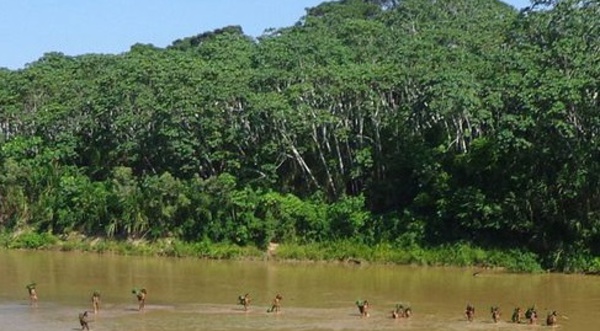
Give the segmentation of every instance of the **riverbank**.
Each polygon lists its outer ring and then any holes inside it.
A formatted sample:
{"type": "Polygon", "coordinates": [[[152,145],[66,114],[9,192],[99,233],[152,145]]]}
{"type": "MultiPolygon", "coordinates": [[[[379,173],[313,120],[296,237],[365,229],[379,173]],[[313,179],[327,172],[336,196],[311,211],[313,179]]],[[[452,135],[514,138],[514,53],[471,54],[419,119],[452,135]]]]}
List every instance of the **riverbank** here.
{"type": "Polygon", "coordinates": [[[349,241],[343,241],[327,243],[297,244],[272,244],[264,250],[254,246],[242,246],[205,241],[192,243],[170,238],[153,241],[139,240],[117,240],[98,237],[90,238],[75,233],[67,236],[59,237],[46,233],[25,232],[16,234],[0,233],[0,248],[9,249],[20,249],[66,251],[77,251],[139,256],[189,257],[207,259],[234,259],[315,261],[338,262],[357,264],[365,264],[369,263],[432,266],[450,266],[488,268],[501,268],[511,272],[525,272],[534,273],[543,271],[538,258],[535,254],[514,249],[506,251],[494,250],[487,250],[466,244],[456,244],[427,248],[415,246],[409,247],[399,247],[389,244],[366,245],[349,241]]]}

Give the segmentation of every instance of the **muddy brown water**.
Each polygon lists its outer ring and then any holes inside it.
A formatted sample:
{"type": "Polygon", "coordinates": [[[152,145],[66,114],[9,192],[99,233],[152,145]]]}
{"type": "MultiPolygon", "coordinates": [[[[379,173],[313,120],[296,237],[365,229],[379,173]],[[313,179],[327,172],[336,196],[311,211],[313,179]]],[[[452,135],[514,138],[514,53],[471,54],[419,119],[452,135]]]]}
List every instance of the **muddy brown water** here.
{"type": "Polygon", "coordinates": [[[600,276],[549,274],[510,274],[488,271],[473,276],[474,269],[371,265],[353,265],[314,263],[284,263],[269,261],[209,261],[193,259],[99,255],[91,253],[8,251],[0,251],[0,330],[79,330],[78,313],[91,309],[90,299],[93,290],[100,290],[102,297],[102,309],[90,325],[92,330],[164,331],[179,330],[304,330],[541,330],[550,328],[545,326],[545,316],[549,310],[558,310],[560,330],[600,331],[600,276]],[[508,322],[514,306],[527,307],[535,303],[541,316],[538,325],[515,324],[508,322]],[[392,320],[391,311],[397,302],[410,305],[414,315],[409,319],[392,320]],[[146,312],[138,312],[136,297],[130,293],[133,287],[146,287],[148,291],[146,312]],[[39,302],[37,309],[30,307],[25,285],[33,281],[37,283],[39,302]],[[368,299],[371,304],[370,318],[360,318],[354,302],[359,299],[368,299]],[[272,299],[278,292],[284,295],[280,314],[266,313],[272,299]],[[250,309],[247,313],[237,303],[237,297],[247,292],[253,297],[250,309]],[[468,323],[462,314],[468,301],[476,306],[475,321],[468,323]],[[492,305],[500,305],[502,317],[500,323],[493,323],[489,311],[492,305]]]}

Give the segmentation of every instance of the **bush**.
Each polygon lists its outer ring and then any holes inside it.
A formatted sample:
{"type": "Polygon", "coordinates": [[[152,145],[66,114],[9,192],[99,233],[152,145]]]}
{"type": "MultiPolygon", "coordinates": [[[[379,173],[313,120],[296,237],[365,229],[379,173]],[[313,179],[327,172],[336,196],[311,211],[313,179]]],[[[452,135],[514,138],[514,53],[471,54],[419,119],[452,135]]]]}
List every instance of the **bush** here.
{"type": "Polygon", "coordinates": [[[25,232],[19,235],[9,242],[7,247],[13,249],[36,249],[47,248],[54,245],[58,242],[58,238],[48,233],[25,232]]]}
{"type": "Polygon", "coordinates": [[[526,252],[518,250],[512,250],[507,253],[507,264],[506,266],[509,271],[518,272],[539,272],[543,271],[543,270],[539,262],[539,259],[537,255],[531,252],[526,252]]]}

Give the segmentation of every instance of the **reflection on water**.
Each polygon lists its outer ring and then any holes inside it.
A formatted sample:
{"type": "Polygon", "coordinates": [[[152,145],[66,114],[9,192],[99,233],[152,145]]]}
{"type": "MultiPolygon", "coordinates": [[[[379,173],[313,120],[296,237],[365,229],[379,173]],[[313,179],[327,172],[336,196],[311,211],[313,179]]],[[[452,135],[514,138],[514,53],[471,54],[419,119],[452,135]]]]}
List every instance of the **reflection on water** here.
{"type": "Polygon", "coordinates": [[[90,325],[94,331],[111,330],[152,331],[161,330],[378,330],[529,330],[537,326],[508,323],[513,308],[517,306],[524,308],[535,304],[540,312],[540,325],[545,325],[545,315],[553,309],[559,312],[559,324],[563,330],[596,331],[600,325],[600,278],[592,276],[543,274],[539,275],[504,274],[484,271],[475,277],[472,270],[455,268],[435,268],[402,266],[348,265],[309,263],[278,263],[262,261],[206,261],[202,260],[146,257],[129,257],[80,253],[0,251],[0,330],[76,330],[79,326],[77,317],[80,312],[92,309],[90,297],[95,289],[102,293],[101,312],[90,325]],[[148,291],[146,313],[137,312],[137,300],[130,290],[135,287],[146,287],[148,291]],[[411,306],[414,315],[409,319],[392,320],[391,311],[398,302],[411,306]],[[34,280],[38,285],[39,308],[29,308],[25,285],[34,280]],[[360,299],[369,299],[371,317],[361,319],[353,302],[360,299]],[[276,314],[266,311],[276,293],[283,294],[282,313],[276,314]],[[476,306],[475,322],[466,323],[463,313],[468,301],[476,306]],[[238,295],[249,292],[252,298],[250,309],[247,313],[237,302],[238,295]],[[500,306],[502,313],[501,322],[493,324],[489,311],[491,306],[500,306]]]}

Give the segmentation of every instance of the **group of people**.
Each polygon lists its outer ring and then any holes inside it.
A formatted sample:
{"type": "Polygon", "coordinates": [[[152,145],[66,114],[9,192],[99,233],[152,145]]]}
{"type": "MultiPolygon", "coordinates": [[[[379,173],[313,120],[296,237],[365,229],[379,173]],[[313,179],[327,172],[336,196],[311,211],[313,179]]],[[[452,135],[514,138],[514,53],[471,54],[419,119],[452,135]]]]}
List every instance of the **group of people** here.
{"type": "MultiPolygon", "coordinates": [[[[405,304],[400,303],[395,306],[394,310],[392,310],[391,315],[392,319],[409,318],[412,314],[412,309],[408,306],[403,305],[405,304]]],[[[369,310],[369,304],[368,300],[357,300],[355,303],[359,311],[360,317],[370,317],[369,310]]]]}
{"type": "MultiPolygon", "coordinates": [[[[392,312],[392,318],[396,319],[401,318],[409,318],[412,314],[412,309],[406,305],[406,307],[402,304],[397,304],[392,312]]],[[[358,309],[361,317],[369,317],[369,304],[368,300],[358,300],[355,302],[358,309]]],[[[281,306],[282,295],[278,293],[272,301],[272,305],[266,312],[273,312],[277,313],[280,312],[281,306]]],[[[243,306],[243,311],[248,311],[250,304],[252,300],[248,292],[246,294],[238,296],[238,304],[243,306]]]]}
{"type": "MultiPolygon", "coordinates": [[[[139,289],[134,288],[131,293],[135,294],[138,301],[138,311],[143,311],[145,307],[145,303],[147,294],[147,290],[144,288],[139,289]]],[[[38,285],[34,282],[33,282],[25,286],[28,292],[30,302],[30,306],[37,307],[38,301],[38,296],[36,286],[38,285]]],[[[96,289],[92,294],[91,298],[92,308],[95,316],[100,310],[101,299],[100,292],[96,289]]],[[[89,311],[86,310],[78,315],[80,324],[81,326],[81,330],[89,330],[89,324],[91,321],[89,314],[89,311]]]]}
{"type": "MultiPolygon", "coordinates": [[[[279,313],[281,309],[281,301],[284,297],[280,294],[278,292],[272,301],[271,307],[267,310],[268,313],[272,312],[279,313]]],[[[244,311],[248,311],[251,300],[249,293],[244,294],[246,295],[240,295],[238,298],[238,304],[242,305],[244,310],[244,311]]]]}
{"type": "MultiPolygon", "coordinates": [[[[136,295],[138,302],[138,311],[143,311],[145,307],[145,303],[147,292],[145,288],[138,289],[134,288],[131,293],[136,295]]],[[[91,300],[93,309],[94,315],[98,314],[100,307],[101,298],[100,297],[100,292],[96,289],[92,294],[91,300]]],[[[89,330],[89,323],[91,322],[89,318],[89,313],[87,310],[79,314],[79,320],[82,330],[89,330]]]]}
{"type": "MultiPolygon", "coordinates": [[[[538,319],[538,313],[535,305],[528,308],[525,312],[519,307],[515,308],[511,317],[512,323],[521,323],[536,324],[538,319]]],[[[401,318],[409,318],[412,314],[412,309],[402,304],[397,304],[392,312],[392,318],[396,319],[401,318]]],[[[144,311],[147,293],[146,288],[133,288],[132,292],[136,297],[138,301],[138,311],[144,311]]],[[[26,286],[29,295],[30,305],[37,308],[38,300],[38,296],[35,281],[26,286]]],[[[368,300],[357,300],[355,303],[359,311],[361,317],[369,317],[369,304],[368,300]]],[[[272,301],[271,307],[266,312],[280,313],[281,308],[281,303],[283,296],[278,292],[272,301]]],[[[100,292],[96,289],[92,294],[91,301],[94,314],[98,313],[100,309],[100,292]]],[[[244,311],[248,311],[252,299],[248,293],[238,296],[238,304],[243,306],[244,311]]],[[[79,314],[79,319],[82,330],[89,330],[89,313],[87,310],[79,314]]],[[[467,321],[473,322],[475,314],[475,306],[468,302],[464,313],[467,321]]],[[[557,325],[558,315],[556,311],[551,311],[547,316],[545,325],[552,326],[557,325]]],[[[497,306],[492,306],[490,310],[492,320],[496,323],[500,321],[500,308],[497,306]]]]}
{"type": "MultiPolygon", "coordinates": [[[[536,324],[538,319],[538,313],[535,305],[530,307],[526,310],[524,315],[520,307],[516,307],[513,312],[511,320],[516,323],[521,323],[524,321],[529,324],[536,324]]],[[[547,314],[546,320],[546,325],[551,326],[556,325],[558,320],[558,315],[556,311],[552,311],[547,314]]]]}
{"type": "Polygon", "coordinates": [[[395,310],[392,311],[392,318],[396,319],[399,318],[407,318],[411,317],[412,313],[412,309],[408,306],[406,307],[405,308],[403,304],[397,304],[395,310]]]}
{"type": "MultiPolygon", "coordinates": [[[[94,314],[95,315],[99,312],[100,306],[100,292],[96,289],[92,294],[91,301],[94,314]]],[[[79,314],[79,320],[81,327],[82,330],[89,330],[89,324],[91,321],[89,318],[89,313],[87,310],[79,314]]]]}
{"type": "MultiPolygon", "coordinates": [[[[100,307],[101,299],[99,290],[95,290],[92,294],[91,299],[92,307],[94,314],[95,315],[99,313],[100,307]]],[[[79,314],[79,320],[81,327],[82,331],[85,330],[89,330],[89,324],[91,321],[89,317],[89,313],[87,310],[79,314]]]]}
{"type": "MultiPolygon", "coordinates": [[[[537,324],[538,316],[537,308],[534,304],[533,306],[528,308],[525,312],[519,307],[515,308],[511,317],[511,322],[518,323],[537,324]]],[[[558,320],[558,315],[556,311],[551,311],[546,318],[546,325],[553,326],[557,324],[558,320]]],[[[468,303],[465,309],[465,316],[468,321],[473,321],[475,313],[475,307],[470,303],[468,303]]],[[[495,323],[500,322],[500,308],[497,306],[492,306],[490,311],[492,319],[495,323]]]]}

